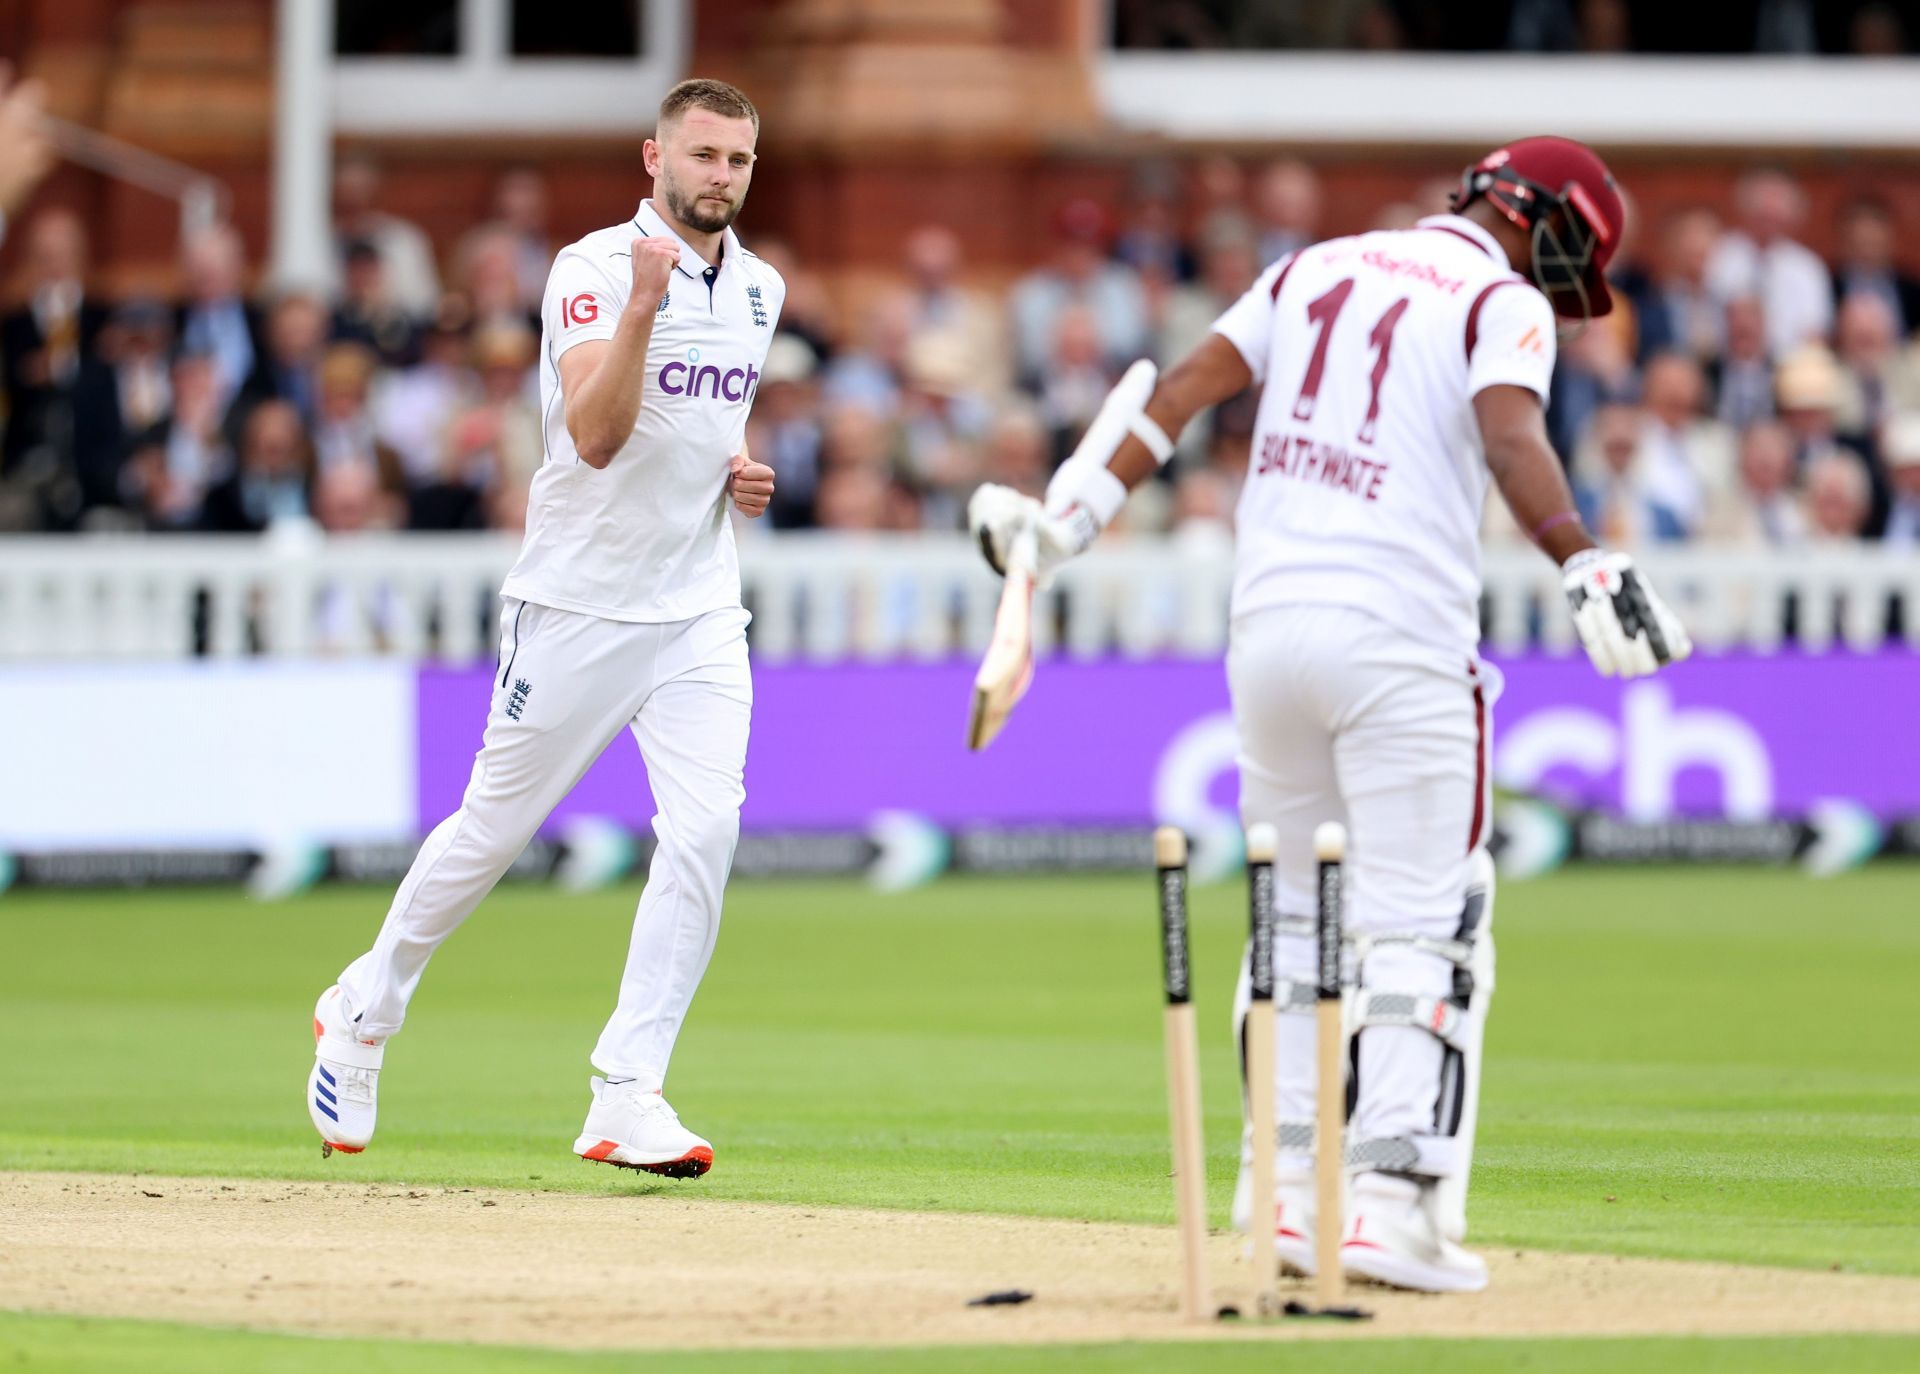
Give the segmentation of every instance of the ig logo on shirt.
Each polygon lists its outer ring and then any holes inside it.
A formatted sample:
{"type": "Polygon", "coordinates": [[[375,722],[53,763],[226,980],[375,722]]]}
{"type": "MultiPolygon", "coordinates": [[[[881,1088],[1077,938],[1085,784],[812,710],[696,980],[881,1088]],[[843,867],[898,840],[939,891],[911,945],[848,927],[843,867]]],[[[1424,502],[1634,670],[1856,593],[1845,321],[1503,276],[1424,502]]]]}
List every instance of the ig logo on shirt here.
{"type": "Polygon", "coordinates": [[[564,325],[583,325],[592,323],[598,319],[599,307],[594,293],[582,293],[572,297],[563,297],[561,301],[561,312],[564,325]]]}

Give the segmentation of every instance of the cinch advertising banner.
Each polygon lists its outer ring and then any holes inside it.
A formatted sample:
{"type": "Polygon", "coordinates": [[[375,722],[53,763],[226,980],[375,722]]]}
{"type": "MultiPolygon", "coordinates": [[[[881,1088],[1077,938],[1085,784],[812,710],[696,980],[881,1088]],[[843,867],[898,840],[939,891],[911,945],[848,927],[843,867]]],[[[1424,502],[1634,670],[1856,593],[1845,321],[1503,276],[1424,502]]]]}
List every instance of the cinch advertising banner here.
{"type": "MultiPolygon", "coordinates": [[[[943,826],[1202,824],[1232,815],[1237,796],[1234,734],[1223,666],[1217,662],[1043,663],[1032,689],[999,739],[983,755],[966,752],[963,738],[972,664],[757,666],[744,824],[750,831],[861,827],[883,810],[911,811],[943,826]]],[[[1625,683],[1599,678],[1582,657],[1495,659],[1506,685],[1493,710],[1495,779],[1502,785],[1644,821],[1684,816],[1749,820],[1803,813],[1817,802],[1845,798],[1885,816],[1920,812],[1920,658],[1902,649],[1875,654],[1702,656],[1651,678],[1625,683]]],[[[457,807],[479,744],[493,683],[485,670],[428,670],[418,676],[418,828],[423,832],[457,807]]],[[[623,734],[556,811],[549,834],[574,817],[593,816],[644,829],[653,810],[636,744],[623,734]]]]}

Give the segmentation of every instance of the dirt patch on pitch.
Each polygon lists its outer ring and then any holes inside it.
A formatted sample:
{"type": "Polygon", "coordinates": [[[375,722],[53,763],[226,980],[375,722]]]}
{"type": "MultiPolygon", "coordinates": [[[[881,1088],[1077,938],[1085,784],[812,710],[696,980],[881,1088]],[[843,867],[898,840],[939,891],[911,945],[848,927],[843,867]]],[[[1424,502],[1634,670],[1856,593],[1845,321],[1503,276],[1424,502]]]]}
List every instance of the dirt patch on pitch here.
{"type": "MultiPolygon", "coordinates": [[[[1357,1296],[1378,1318],[1362,1326],[1293,1325],[1182,1327],[1176,1316],[1178,1265],[1172,1234],[1161,1228],[998,1217],[779,1206],[700,1200],[694,1186],[638,1184],[600,1196],[347,1184],[0,1172],[0,1306],[25,1311],[169,1320],[296,1332],[563,1347],[763,1347],[1224,1338],[1920,1332],[1920,1280],[1507,1250],[1489,1252],[1494,1284],[1486,1294],[1438,1299],[1369,1289],[1357,1296]],[[968,1299],[1013,1287],[1038,1294],[1023,1306],[969,1308],[968,1299]]],[[[1221,1301],[1243,1301],[1235,1238],[1213,1238],[1214,1286],[1221,1301]]]]}

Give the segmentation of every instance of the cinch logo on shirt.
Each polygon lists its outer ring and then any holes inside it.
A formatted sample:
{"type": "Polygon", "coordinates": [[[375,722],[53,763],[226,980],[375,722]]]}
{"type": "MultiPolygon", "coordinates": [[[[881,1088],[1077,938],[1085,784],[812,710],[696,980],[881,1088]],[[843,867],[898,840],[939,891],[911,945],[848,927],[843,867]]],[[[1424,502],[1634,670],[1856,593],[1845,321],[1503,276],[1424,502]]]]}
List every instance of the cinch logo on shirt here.
{"type": "Polygon", "coordinates": [[[662,366],[658,375],[659,388],[665,394],[674,396],[703,397],[738,402],[749,399],[760,375],[752,365],[724,370],[712,363],[701,363],[699,349],[689,349],[687,362],[673,361],[662,366]]]}

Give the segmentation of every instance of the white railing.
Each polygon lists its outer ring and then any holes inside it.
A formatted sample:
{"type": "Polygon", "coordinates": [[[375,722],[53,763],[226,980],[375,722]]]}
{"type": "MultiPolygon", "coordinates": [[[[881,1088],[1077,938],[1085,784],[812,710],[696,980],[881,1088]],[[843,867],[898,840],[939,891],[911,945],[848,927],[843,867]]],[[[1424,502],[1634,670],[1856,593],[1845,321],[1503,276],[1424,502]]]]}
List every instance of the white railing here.
{"type": "MultiPolygon", "coordinates": [[[[517,549],[514,538],[494,535],[385,535],[344,538],[152,537],[12,537],[0,539],[0,661],[387,654],[465,663],[493,656],[498,586],[517,549]]],[[[935,659],[979,652],[988,637],[999,586],[965,536],[942,534],[854,536],[785,532],[746,541],[741,554],[756,654],[764,660],[935,659]]],[[[1772,649],[1782,642],[1792,605],[1795,641],[1808,649],[1877,647],[1884,639],[1895,599],[1904,604],[1905,639],[1920,648],[1920,557],[1870,547],[1775,553],[1690,548],[1650,552],[1642,560],[1704,647],[1772,649]]],[[[1039,648],[1076,656],[1217,656],[1225,646],[1231,555],[1224,549],[1142,538],[1110,541],[1069,567],[1037,606],[1039,648]]],[[[1486,634],[1494,649],[1572,649],[1555,570],[1530,550],[1500,550],[1486,557],[1486,634]]]]}

